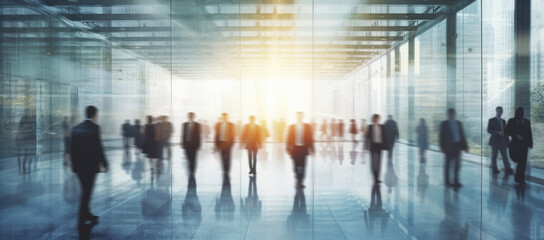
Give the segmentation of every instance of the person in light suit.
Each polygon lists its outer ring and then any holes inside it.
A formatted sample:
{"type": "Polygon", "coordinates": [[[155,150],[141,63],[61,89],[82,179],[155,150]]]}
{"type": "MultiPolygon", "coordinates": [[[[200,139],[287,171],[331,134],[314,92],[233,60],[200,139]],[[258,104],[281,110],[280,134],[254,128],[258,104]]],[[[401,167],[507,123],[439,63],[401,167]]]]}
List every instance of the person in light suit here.
{"type": "Polygon", "coordinates": [[[306,160],[307,155],[313,155],[315,151],[314,145],[313,132],[311,125],[303,122],[304,118],[304,112],[297,112],[297,123],[289,126],[286,150],[293,160],[295,176],[296,176],[296,187],[300,189],[300,188],[304,188],[303,181],[305,176],[306,160]]]}

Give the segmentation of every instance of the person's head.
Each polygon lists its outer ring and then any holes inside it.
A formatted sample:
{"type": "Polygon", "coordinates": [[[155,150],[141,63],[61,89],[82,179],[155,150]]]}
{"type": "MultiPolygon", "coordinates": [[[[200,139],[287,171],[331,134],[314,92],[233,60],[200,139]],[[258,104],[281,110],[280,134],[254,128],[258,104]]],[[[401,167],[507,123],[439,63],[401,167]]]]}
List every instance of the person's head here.
{"type": "Polygon", "coordinates": [[[168,116],[164,115],[162,117],[162,121],[167,121],[168,120],[168,116]]]}
{"type": "Polygon", "coordinates": [[[335,120],[334,118],[330,121],[334,123],[335,121],[336,123],[336,118],[335,120]]]}
{"type": "Polygon", "coordinates": [[[420,123],[421,125],[425,125],[426,123],[425,124],[425,119],[424,118],[420,118],[420,123]]]}
{"type": "Polygon", "coordinates": [[[302,123],[304,119],[304,113],[300,111],[299,112],[298,111],[296,115],[297,117],[297,121],[298,123],[302,123]]]}
{"type": "Polygon", "coordinates": [[[254,123],[256,118],[254,115],[250,115],[249,117],[249,121],[250,123],[254,123]]]}
{"type": "Polygon", "coordinates": [[[189,121],[194,121],[195,117],[195,113],[193,112],[189,112],[188,114],[187,112],[187,117],[189,121]]]}
{"type": "Polygon", "coordinates": [[[355,124],[355,119],[351,119],[350,122],[353,124],[355,124]]]}
{"type": "Polygon", "coordinates": [[[451,108],[447,110],[448,119],[451,120],[455,120],[455,117],[456,113],[455,109],[451,108]]]}
{"type": "Polygon", "coordinates": [[[501,106],[497,106],[499,107],[496,107],[496,116],[500,118],[502,116],[503,112],[503,108],[501,106]]]}
{"type": "Polygon", "coordinates": [[[226,113],[222,113],[221,118],[221,120],[226,121],[228,121],[228,114],[226,113]]]}
{"type": "Polygon", "coordinates": [[[339,123],[343,123],[343,120],[341,119],[340,118],[339,123]]]}
{"type": "Polygon", "coordinates": [[[375,124],[379,124],[381,118],[379,114],[374,114],[372,117],[372,122],[375,124]]]}
{"type": "Polygon", "coordinates": [[[524,117],[524,108],[522,107],[518,107],[515,112],[515,118],[519,120],[523,119],[524,117]]]}
{"type": "Polygon", "coordinates": [[[68,116],[65,116],[64,119],[64,121],[67,121],[68,120],[68,116]]]}
{"type": "Polygon", "coordinates": [[[146,121],[147,124],[152,124],[153,122],[153,117],[150,115],[146,116],[147,123],[146,121]]]}
{"type": "Polygon", "coordinates": [[[71,122],[74,123],[76,122],[76,117],[74,116],[71,117],[71,122]]]}
{"type": "Polygon", "coordinates": [[[388,120],[393,120],[393,115],[389,114],[391,115],[388,115],[388,120]]]}
{"type": "Polygon", "coordinates": [[[97,117],[98,109],[96,107],[92,106],[87,106],[85,111],[87,120],[88,119],[90,119],[95,122],[97,121],[97,117]]]}
{"type": "Polygon", "coordinates": [[[139,125],[140,124],[140,120],[139,119],[135,119],[134,121],[136,125],[139,125]]]}
{"type": "Polygon", "coordinates": [[[131,121],[127,119],[126,121],[125,119],[125,123],[129,124],[130,122],[131,121]]]}
{"type": "Polygon", "coordinates": [[[326,123],[327,121],[327,119],[323,119],[323,122],[326,123]]]}

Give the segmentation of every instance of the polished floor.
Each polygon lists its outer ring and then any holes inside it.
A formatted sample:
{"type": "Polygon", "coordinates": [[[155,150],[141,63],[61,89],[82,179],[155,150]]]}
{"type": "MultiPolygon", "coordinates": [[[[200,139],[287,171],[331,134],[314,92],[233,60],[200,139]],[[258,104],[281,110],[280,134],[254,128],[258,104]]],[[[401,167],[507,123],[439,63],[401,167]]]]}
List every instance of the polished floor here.
{"type": "MultiPolygon", "coordinates": [[[[416,148],[398,144],[392,163],[383,162],[383,183],[374,186],[371,180],[368,157],[361,152],[361,146],[350,143],[336,144],[318,143],[318,153],[309,162],[305,190],[295,190],[291,161],[285,154],[283,144],[267,144],[265,150],[259,153],[256,178],[249,177],[245,150],[236,149],[233,155],[233,168],[229,179],[223,179],[217,154],[213,153],[209,144],[200,152],[196,180],[187,179],[184,156],[179,148],[174,146],[172,159],[159,162],[160,167],[152,172],[148,161],[133,151],[111,150],[107,152],[111,167],[109,173],[99,175],[96,181],[91,210],[100,217],[100,223],[93,228],[79,230],[81,236],[89,235],[91,239],[544,239],[544,186],[532,182],[523,188],[516,187],[511,176],[499,175],[493,178],[488,169],[475,162],[463,161],[461,177],[464,186],[457,190],[443,187],[442,155],[436,152],[427,152],[427,164],[420,164],[416,148]]],[[[76,215],[79,187],[76,177],[61,164],[61,158],[40,159],[30,174],[20,174],[15,164],[0,170],[0,239],[77,239],[76,215]]]]}

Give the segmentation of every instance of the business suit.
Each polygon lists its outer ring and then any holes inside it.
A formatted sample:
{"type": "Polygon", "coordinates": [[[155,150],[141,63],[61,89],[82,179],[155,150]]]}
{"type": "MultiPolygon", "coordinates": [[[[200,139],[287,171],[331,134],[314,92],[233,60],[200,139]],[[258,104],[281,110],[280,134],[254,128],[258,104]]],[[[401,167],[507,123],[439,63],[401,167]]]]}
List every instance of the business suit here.
{"type": "Polygon", "coordinates": [[[525,172],[527,163],[528,153],[529,148],[533,148],[533,140],[532,136],[531,123],[529,120],[522,118],[513,118],[508,121],[506,128],[506,134],[512,137],[511,141],[509,146],[510,156],[514,162],[517,162],[515,177],[515,181],[519,183],[525,183],[525,172]]]}
{"type": "Polygon", "coordinates": [[[445,155],[444,179],[446,185],[450,185],[450,177],[451,165],[454,164],[454,184],[459,186],[459,175],[461,158],[461,150],[468,151],[468,147],[462,124],[460,121],[454,120],[446,120],[441,123],[440,128],[439,139],[439,143],[441,150],[445,155]],[[452,123],[457,129],[457,134],[454,133],[452,129],[452,123]],[[457,137],[457,139],[453,138],[457,137]]]}
{"type": "Polygon", "coordinates": [[[287,142],[286,147],[288,153],[290,154],[294,164],[294,170],[296,177],[298,186],[302,185],[302,182],[305,176],[306,160],[306,156],[314,152],[314,144],[313,133],[311,125],[304,123],[294,124],[289,127],[287,142]]]}
{"type": "Polygon", "coordinates": [[[124,123],[121,128],[122,132],[123,141],[123,145],[125,149],[129,149],[129,140],[131,136],[132,138],[132,126],[128,123],[124,123]]]}
{"type": "Polygon", "coordinates": [[[507,134],[505,132],[506,126],[506,122],[503,118],[494,117],[489,119],[487,127],[487,132],[491,135],[489,140],[489,144],[492,148],[492,157],[491,155],[492,164],[491,168],[498,173],[497,159],[499,151],[500,152],[503,162],[506,171],[508,172],[512,171],[506,152],[506,149],[509,143],[509,139],[507,134]]]}
{"type": "Polygon", "coordinates": [[[245,147],[248,152],[248,160],[249,164],[250,172],[256,174],[256,170],[257,154],[258,150],[261,146],[262,142],[261,130],[260,126],[254,123],[245,124],[242,134],[241,138],[241,142],[245,143],[245,147]]]}
{"type": "Polygon", "coordinates": [[[96,174],[101,171],[101,167],[106,168],[108,167],[108,163],[105,157],[101,141],[99,126],[90,120],[86,120],[72,129],[71,148],[71,155],[72,169],[77,175],[80,181],[82,189],[81,199],[79,213],[79,219],[80,223],[90,218],[92,215],[89,208],[89,204],[96,174]]]}
{"type": "Polygon", "coordinates": [[[221,121],[215,125],[215,146],[220,152],[222,163],[223,173],[227,175],[230,171],[231,160],[230,158],[232,146],[234,145],[235,131],[235,124],[230,122],[221,121]]]}
{"type": "Polygon", "coordinates": [[[182,146],[185,151],[185,153],[188,163],[189,172],[192,176],[195,172],[196,168],[196,162],[197,152],[201,145],[201,127],[199,123],[193,121],[191,122],[187,122],[183,123],[181,140],[182,146]]]}
{"type": "Polygon", "coordinates": [[[380,182],[381,164],[381,156],[382,150],[386,150],[386,134],[384,125],[379,124],[376,126],[373,124],[367,126],[364,146],[365,150],[370,151],[371,161],[371,166],[372,172],[375,182],[380,182]],[[375,132],[375,127],[377,127],[379,132],[375,132]]]}
{"type": "Polygon", "coordinates": [[[393,151],[395,143],[395,142],[399,137],[399,132],[397,123],[393,120],[387,120],[384,125],[386,134],[386,148],[388,152],[388,158],[392,160],[393,151]]]}

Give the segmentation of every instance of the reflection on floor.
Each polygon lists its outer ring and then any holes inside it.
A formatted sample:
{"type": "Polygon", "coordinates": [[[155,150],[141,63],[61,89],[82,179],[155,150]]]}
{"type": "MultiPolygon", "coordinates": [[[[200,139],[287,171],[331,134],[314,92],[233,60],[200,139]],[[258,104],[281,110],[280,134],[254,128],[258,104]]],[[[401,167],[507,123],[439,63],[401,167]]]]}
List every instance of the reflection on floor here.
{"type": "MultiPolygon", "coordinates": [[[[489,170],[465,161],[462,167],[462,181],[465,186],[457,191],[443,187],[442,172],[443,157],[437,152],[428,152],[427,164],[419,164],[417,149],[403,145],[398,146],[392,162],[384,161],[382,185],[372,185],[368,157],[362,153],[360,144],[355,147],[350,143],[340,144],[318,144],[318,151],[309,164],[305,190],[295,190],[291,161],[284,153],[283,144],[270,144],[258,154],[257,177],[249,177],[245,151],[237,149],[233,154],[234,163],[230,178],[222,178],[218,157],[208,144],[200,153],[196,178],[188,179],[185,169],[185,162],[181,149],[175,147],[172,160],[163,160],[160,168],[151,172],[147,160],[133,151],[111,150],[108,154],[112,171],[98,176],[92,202],[92,211],[100,216],[100,224],[79,231],[82,236],[89,235],[93,239],[544,239],[544,187],[530,182],[524,189],[515,187],[512,177],[502,175],[491,177],[489,170]]],[[[0,213],[0,239],[78,239],[78,231],[75,223],[79,186],[74,175],[62,166],[60,158],[38,163],[38,170],[22,176],[15,167],[1,170],[0,213]]]]}

